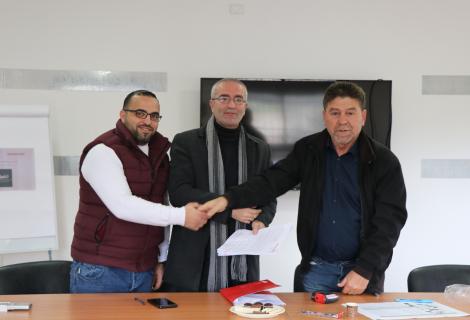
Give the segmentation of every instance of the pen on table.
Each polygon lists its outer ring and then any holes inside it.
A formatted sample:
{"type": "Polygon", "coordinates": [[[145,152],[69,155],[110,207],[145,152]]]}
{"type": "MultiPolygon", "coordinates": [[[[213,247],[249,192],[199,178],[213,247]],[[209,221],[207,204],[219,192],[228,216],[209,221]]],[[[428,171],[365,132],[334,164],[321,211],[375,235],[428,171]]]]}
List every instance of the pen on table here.
{"type": "Polygon", "coordinates": [[[320,317],[333,318],[337,319],[341,319],[342,318],[344,313],[343,312],[333,313],[328,313],[316,311],[306,310],[304,310],[300,312],[304,315],[320,317]]]}
{"type": "Polygon", "coordinates": [[[138,302],[142,305],[145,305],[145,301],[141,299],[138,297],[134,297],[134,300],[138,302]]]}
{"type": "Polygon", "coordinates": [[[397,302],[405,302],[422,303],[431,303],[434,301],[430,299],[401,299],[399,298],[394,300],[397,302]]]}

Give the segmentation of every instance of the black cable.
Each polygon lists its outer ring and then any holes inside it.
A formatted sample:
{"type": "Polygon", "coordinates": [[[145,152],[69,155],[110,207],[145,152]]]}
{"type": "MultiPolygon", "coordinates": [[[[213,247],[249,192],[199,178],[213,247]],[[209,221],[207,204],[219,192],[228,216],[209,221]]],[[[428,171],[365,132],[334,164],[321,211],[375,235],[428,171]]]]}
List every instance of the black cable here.
{"type": "MultiPolygon", "coordinates": [[[[374,109],[372,101],[375,88],[378,82],[383,82],[382,78],[377,80],[373,81],[369,91],[369,96],[368,100],[369,106],[368,110],[370,121],[371,137],[379,141],[378,137],[375,137],[376,127],[376,122],[373,117],[374,109]]],[[[388,126],[386,129],[385,140],[382,142],[390,149],[391,132],[392,124],[392,120],[391,97],[391,90],[390,92],[390,98],[389,96],[390,105],[386,107],[388,107],[388,114],[386,119],[388,119],[388,126]]]]}
{"type": "Polygon", "coordinates": [[[376,83],[381,80],[379,79],[373,81],[371,86],[369,92],[368,98],[367,98],[369,106],[368,111],[370,122],[371,137],[375,139],[376,139],[375,134],[374,122],[373,113],[373,105],[372,101],[373,93],[376,83]]]}

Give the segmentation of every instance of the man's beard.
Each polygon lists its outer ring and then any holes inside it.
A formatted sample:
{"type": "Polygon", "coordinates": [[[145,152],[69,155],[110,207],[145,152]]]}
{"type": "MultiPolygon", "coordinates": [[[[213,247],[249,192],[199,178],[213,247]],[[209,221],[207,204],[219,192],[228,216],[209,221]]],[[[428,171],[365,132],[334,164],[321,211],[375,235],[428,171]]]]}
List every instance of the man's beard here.
{"type": "MultiPolygon", "coordinates": [[[[154,131],[147,133],[140,133],[137,127],[135,131],[134,129],[132,132],[132,134],[138,145],[143,145],[147,144],[155,133],[155,131],[154,131]]],[[[153,130],[153,128],[149,127],[150,128],[153,130]]]]}

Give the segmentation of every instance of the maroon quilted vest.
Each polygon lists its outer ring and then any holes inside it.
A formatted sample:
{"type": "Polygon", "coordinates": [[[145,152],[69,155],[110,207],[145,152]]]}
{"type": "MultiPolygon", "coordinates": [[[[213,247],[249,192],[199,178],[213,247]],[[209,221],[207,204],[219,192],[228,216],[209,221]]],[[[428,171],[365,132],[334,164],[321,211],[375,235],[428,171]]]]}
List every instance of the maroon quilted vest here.
{"type": "MultiPolygon", "coordinates": [[[[146,271],[155,266],[159,252],[158,246],[163,240],[163,228],[159,227],[129,222],[117,218],[109,211],[95,192],[83,177],[80,171],[80,196],[78,212],[75,221],[71,254],[74,260],[88,263],[121,268],[134,272],[146,271]]],[[[133,195],[157,203],[162,203],[167,186],[169,171],[169,160],[167,154],[170,144],[168,139],[156,132],[149,142],[149,156],[145,155],[138,147],[132,134],[119,119],[115,128],[101,135],[84,148],[80,161],[80,168],[87,153],[93,146],[102,143],[114,150],[123,165],[125,175],[130,188],[133,195]]]]}

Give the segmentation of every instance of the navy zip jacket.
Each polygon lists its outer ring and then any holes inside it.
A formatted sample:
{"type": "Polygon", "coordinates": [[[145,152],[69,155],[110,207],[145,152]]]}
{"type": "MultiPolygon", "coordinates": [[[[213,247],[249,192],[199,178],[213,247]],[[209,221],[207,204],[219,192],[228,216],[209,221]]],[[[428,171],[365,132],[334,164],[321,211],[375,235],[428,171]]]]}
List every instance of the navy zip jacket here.
{"type": "MultiPolygon", "coordinates": [[[[384,274],[391,261],[393,251],[401,230],[407,220],[406,201],[406,191],[400,163],[394,154],[384,146],[370,138],[362,130],[358,138],[359,154],[359,176],[362,222],[360,233],[360,247],[354,271],[370,280],[366,292],[374,294],[383,292],[384,274]]],[[[252,178],[243,184],[230,188],[226,195],[229,201],[229,208],[250,207],[256,205],[264,205],[276,197],[281,195],[300,183],[300,195],[298,212],[297,235],[298,245],[302,255],[301,270],[307,271],[311,260],[317,236],[317,226],[322,205],[325,157],[325,145],[328,139],[328,131],[324,131],[305,137],[298,141],[288,156],[271,167],[262,174],[252,178]]]]}

